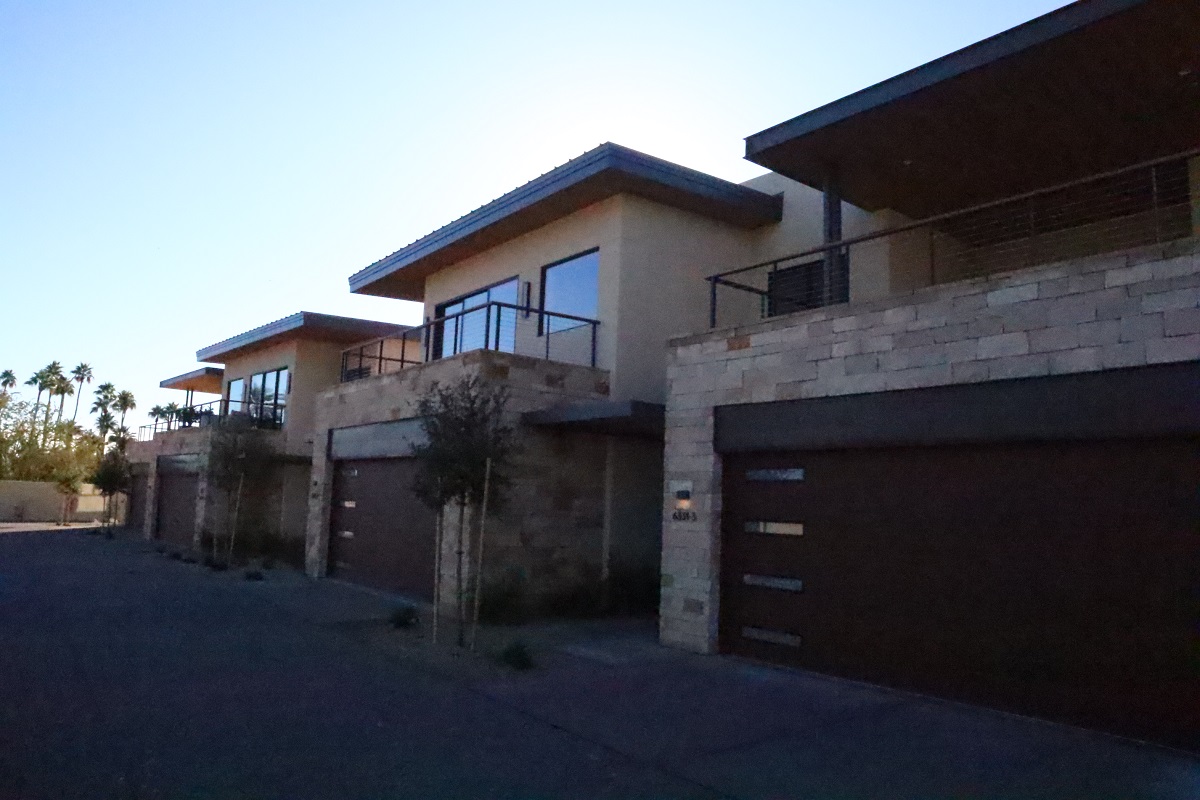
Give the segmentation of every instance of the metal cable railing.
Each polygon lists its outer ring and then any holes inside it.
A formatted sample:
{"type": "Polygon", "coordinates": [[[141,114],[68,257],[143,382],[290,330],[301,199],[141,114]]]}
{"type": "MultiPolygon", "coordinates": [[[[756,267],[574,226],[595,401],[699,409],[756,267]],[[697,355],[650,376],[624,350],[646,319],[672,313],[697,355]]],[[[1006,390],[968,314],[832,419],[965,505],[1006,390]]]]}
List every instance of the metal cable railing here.
{"type": "Polygon", "coordinates": [[[391,336],[369,342],[343,351],[341,368],[342,382],[358,380],[376,375],[390,373],[474,350],[492,350],[560,362],[595,367],[596,357],[598,320],[494,301],[434,320],[391,336]]]}
{"type": "Polygon", "coordinates": [[[234,417],[248,419],[254,427],[268,430],[281,428],[286,420],[286,400],[281,398],[275,399],[261,399],[252,398],[245,400],[234,400],[220,399],[190,406],[168,409],[165,415],[156,419],[152,423],[138,427],[137,441],[150,441],[159,433],[178,430],[210,427],[223,418],[234,417]]]}
{"type": "Polygon", "coordinates": [[[853,275],[887,275],[891,284],[915,288],[1178,240],[1196,235],[1200,222],[1200,188],[1189,179],[1189,160],[1200,155],[1198,149],[1149,162],[816,247],[791,255],[710,276],[710,327],[722,327],[848,301],[853,275]]]}

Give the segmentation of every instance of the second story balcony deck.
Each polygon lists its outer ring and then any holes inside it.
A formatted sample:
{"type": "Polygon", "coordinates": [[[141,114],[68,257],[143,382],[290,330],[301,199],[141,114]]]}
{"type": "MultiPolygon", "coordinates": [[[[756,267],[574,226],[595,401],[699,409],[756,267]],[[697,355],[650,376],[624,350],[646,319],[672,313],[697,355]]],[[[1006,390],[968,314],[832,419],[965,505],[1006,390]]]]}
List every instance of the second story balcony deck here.
{"type": "Polygon", "coordinates": [[[493,350],[545,360],[590,367],[597,366],[597,320],[507,303],[492,301],[437,319],[399,333],[347,349],[342,353],[341,380],[347,382],[395,372],[475,350],[493,350]]]}
{"type": "Polygon", "coordinates": [[[137,441],[149,441],[164,434],[175,431],[192,431],[213,427],[222,420],[232,418],[246,421],[254,428],[265,430],[281,430],[286,422],[287,414],[286,402],[282,400],[272,401],[256,401],[252,398],[244,401],[233,401],[222,399],[167,410],[166,415],[147,425],[141,426],[138,431],[137,441]]]}
{"type": "Polygon", "coordinates": [[[805,310],[848,302],[906,295],[921,288],[1080,259],[1190,238],[1200,233],[1200,150],[1193,150],[915,221],[881,217],[876,230],[813,247],[798,253],[710,276],[709,327],[726,328],[805,310]]]}

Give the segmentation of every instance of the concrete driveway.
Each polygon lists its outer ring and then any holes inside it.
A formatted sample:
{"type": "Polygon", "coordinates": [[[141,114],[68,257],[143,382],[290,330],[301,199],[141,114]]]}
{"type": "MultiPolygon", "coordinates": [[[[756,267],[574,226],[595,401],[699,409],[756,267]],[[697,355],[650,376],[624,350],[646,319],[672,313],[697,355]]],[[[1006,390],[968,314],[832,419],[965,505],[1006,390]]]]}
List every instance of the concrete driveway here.
{"type": "Polygon", "coordinates": [[[542,627],[522,634],[539,643],[540,669],[520,674],[464,660],[460,667],[399,657],[387,644],[386,599],[332,582],[311,582],[293,574],[272,573],[260,584],[167,559],[140,543],[85,536],[78,532],[0,533],[0,798],[398,798],[421,797],[552,798],[1200,798],[1200,760],[1189,755],[1082,731],[797,672],[679,653],[654,646],[650,631],[634,623],[542,627]]]}

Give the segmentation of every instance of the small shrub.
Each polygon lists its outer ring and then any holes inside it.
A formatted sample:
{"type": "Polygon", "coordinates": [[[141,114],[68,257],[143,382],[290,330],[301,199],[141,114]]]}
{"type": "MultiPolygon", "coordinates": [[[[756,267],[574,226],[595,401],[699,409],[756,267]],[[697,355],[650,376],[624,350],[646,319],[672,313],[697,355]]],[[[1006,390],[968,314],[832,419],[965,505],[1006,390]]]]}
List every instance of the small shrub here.
{"type": "Polygon", "coordinates": [[[414,606],[406,604],[398,604],[392,610],[389,617],[390,622],[394,628],[409,628],[415,626],[418,620],[418,611],[414,606]]]}
{"type": "Polygon", "coordinates": [[[246,570],[244,573],[244,579],[251,581],[262,581],[264,577],[262,570],[252,568],[246,570]]]}
{"type": "Polygon", "coordinates": [[[507,645],[499,654],[499,661],[514,670],[521,671],[532,669],[535,665],[530,651],[527,645],[521,640],[516,640],[507,645]]]}

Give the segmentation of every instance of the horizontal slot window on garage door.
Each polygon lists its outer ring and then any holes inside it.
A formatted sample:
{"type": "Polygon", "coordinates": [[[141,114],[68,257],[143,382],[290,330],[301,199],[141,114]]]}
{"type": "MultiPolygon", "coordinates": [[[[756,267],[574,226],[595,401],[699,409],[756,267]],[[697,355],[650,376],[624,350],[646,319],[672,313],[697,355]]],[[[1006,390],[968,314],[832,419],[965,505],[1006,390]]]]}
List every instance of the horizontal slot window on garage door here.
{"type": "Polygon", "coordinates": [[[748,574],[743,574],[743,581],[745,585],[779,590],[781,591],[802,592],[804,588],[803,580],[798,579],[748,574]]]}
{"type": "Polygon", "coordinates": [[[803,523],[758,521],[746,521],[743,529],[748,533],[800,536],[804,534],[804,527],[803,523]]]}
{"type": "Polygon", "coordinates": [[[774,644],[793,647],[798,647],[802,644],[801,636],[784,632],[752,627],[743,627],[741,633],[744,638],[774,644]]]}
{"type": "Polygon", "coordinates": [[[754,482],[797,482],[805,480],[805,470],[801,468],[784,468],[782,469],[752,469],[746,471],[746,480],[754,482]]]}

